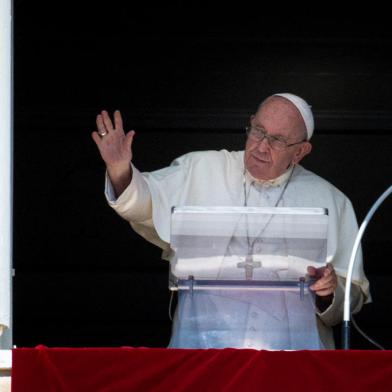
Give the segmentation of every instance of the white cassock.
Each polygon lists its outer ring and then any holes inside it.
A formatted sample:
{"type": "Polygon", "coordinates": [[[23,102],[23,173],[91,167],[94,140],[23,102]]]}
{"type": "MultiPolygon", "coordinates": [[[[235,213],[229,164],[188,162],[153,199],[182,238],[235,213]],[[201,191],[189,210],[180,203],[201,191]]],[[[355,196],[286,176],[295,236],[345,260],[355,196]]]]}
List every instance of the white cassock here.
{"type": "MultiPolygon", "coordinates": [[[[201,348],[218,347],[250,347],[258,349],[279,349],[334,348],[332,326],[342,321],[345,278],[353,244],[358,230],[358,226],[352,204],[346,196],[330,183],[297,164],[290,178],[288,171],[276,180],[253,184],[250,176],[246,175],[248,206],[268,207],[275,206],[277,201],[279,207],[312,207],[329,209],[327,262],[332,263],[338,276],[338,285],[331,305],[322,313],[314,309],[315,320],[318,336],[312,339],[305,330],[302,338],[294,344],[287,333],[287,343],[283,338],[276,342],[266,330],[280,328],[281,336],[290,324],[290,317],[275,306],[282,301],[284,310],[290,306],[291,295],[265,300],[262,293],[244,295],[225,292],[215,293],[206,291],[198,294],[192,300],[185,295],[179,302],[179,308],[198,317],[203,314],[212,316],[197,322],[191,317],[181,320],[176,313],[170,347],[197,347],[201,348]],[[311,341],[320,343],[309,347],[306,342],[311,341]],[[282,190],[289,178],[288,184],[281,198],[282,190]]],[[[162,257],[169,260],[172,256],[169,244],[170,234],[171,208],[175,206],[245,206],[244,187],[244,152],[214,151],[193,152],[176,159],[169,167],[148,173],[140,173],[134,166],[132,182],[119,198],[115,198],[110,182],[107,177],[105,193],[110,206],[122,217],[127,220],[135,231],[147,240],[163,249],[162,257]]],[[[353,312],[359,311],[365,301],[370,301],[369,283],[363,271],[362,255],[359,250],[353,276],[353,286],[351,291],[353,312]]],[[[303,307],[313,306],[311,301],[304,301],[303,307]]]]}

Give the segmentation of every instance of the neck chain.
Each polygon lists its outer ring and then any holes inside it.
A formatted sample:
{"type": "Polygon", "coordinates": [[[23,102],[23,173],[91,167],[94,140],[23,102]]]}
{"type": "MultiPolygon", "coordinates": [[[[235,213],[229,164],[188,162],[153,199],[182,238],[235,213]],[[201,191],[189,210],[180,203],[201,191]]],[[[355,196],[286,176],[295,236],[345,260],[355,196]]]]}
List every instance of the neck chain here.
{"type": "MultiPolygon", "coordinates": [[[[259,268],[262,266],[261,262],[253,262],[253,251],[256,240],[257,241],[268,226],[273,217],[272,214],[270,218],[251,242],[249,234],[249,227],[247,223],[247,254],[244,262],[238,263],[237,267],[246,269],[245,270],[246,279],[250,280],[253,276],[253,272],[254,268],[259,268]]],[[[282,199],[285,192],[292,177],[295,167],[294,165],[291,170],[290,174],[274,206],[276,208],[282,199]]],[[[244,206],[247,208],[248,198],[251,188],[253,181],[250,184],[248,194],[246,191],[246,186],[245,167],[244,169],[244,180],[243,184],[244,192],[244,206]]]]}

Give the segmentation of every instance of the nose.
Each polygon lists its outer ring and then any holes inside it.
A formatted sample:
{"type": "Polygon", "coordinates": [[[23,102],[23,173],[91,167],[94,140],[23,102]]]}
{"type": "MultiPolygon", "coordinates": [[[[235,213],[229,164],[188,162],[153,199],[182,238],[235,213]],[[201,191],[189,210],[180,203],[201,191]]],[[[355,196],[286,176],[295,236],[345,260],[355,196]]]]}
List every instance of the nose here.
{"type": "Polygon", "coordinates": [[[269,141],[265,134],[257,143],[257,149],[264,152],[265,151],[269,150],[270,148],[269,141]]]}

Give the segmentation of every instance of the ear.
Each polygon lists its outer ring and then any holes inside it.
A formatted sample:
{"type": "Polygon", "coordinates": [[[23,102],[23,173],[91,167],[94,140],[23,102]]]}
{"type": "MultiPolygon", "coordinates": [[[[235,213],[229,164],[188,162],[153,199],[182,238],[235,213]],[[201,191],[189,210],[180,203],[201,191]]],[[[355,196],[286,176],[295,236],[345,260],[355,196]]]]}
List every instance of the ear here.
{"type": "Polygon", "coordinates": [[[302,143],[296,152],[292,160],[292,164],[294,165],[300,162],[304,157],[310,153],[312,149],[312,145],[309,141],[302,143]]]}
{"type": "Polygon", "coordinates": [[[253,121],[255,117],[255,116],[253,113],[250,117],[250,121],[249,119],[251,126],[253,121]]]}

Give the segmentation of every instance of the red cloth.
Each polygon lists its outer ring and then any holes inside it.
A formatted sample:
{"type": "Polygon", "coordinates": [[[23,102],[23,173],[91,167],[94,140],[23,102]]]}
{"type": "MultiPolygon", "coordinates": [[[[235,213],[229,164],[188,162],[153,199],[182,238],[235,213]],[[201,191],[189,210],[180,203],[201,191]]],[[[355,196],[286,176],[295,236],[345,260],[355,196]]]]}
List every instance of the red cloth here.
{"type": "Polygon", "coordinates": [[[211,349],[207,350],[142,348],[50,348],[39,346],[35,348],[21,348],[13,350],[12,383],[12,392],[70,392],[175,391],[196,391],[200,392],[215,391],[315,391],[319,392],[354,391],[378,392],[383,391],[392,391],[392,351],[303,351],[281,352],[259,351],[247,349],[211,349]]]}

